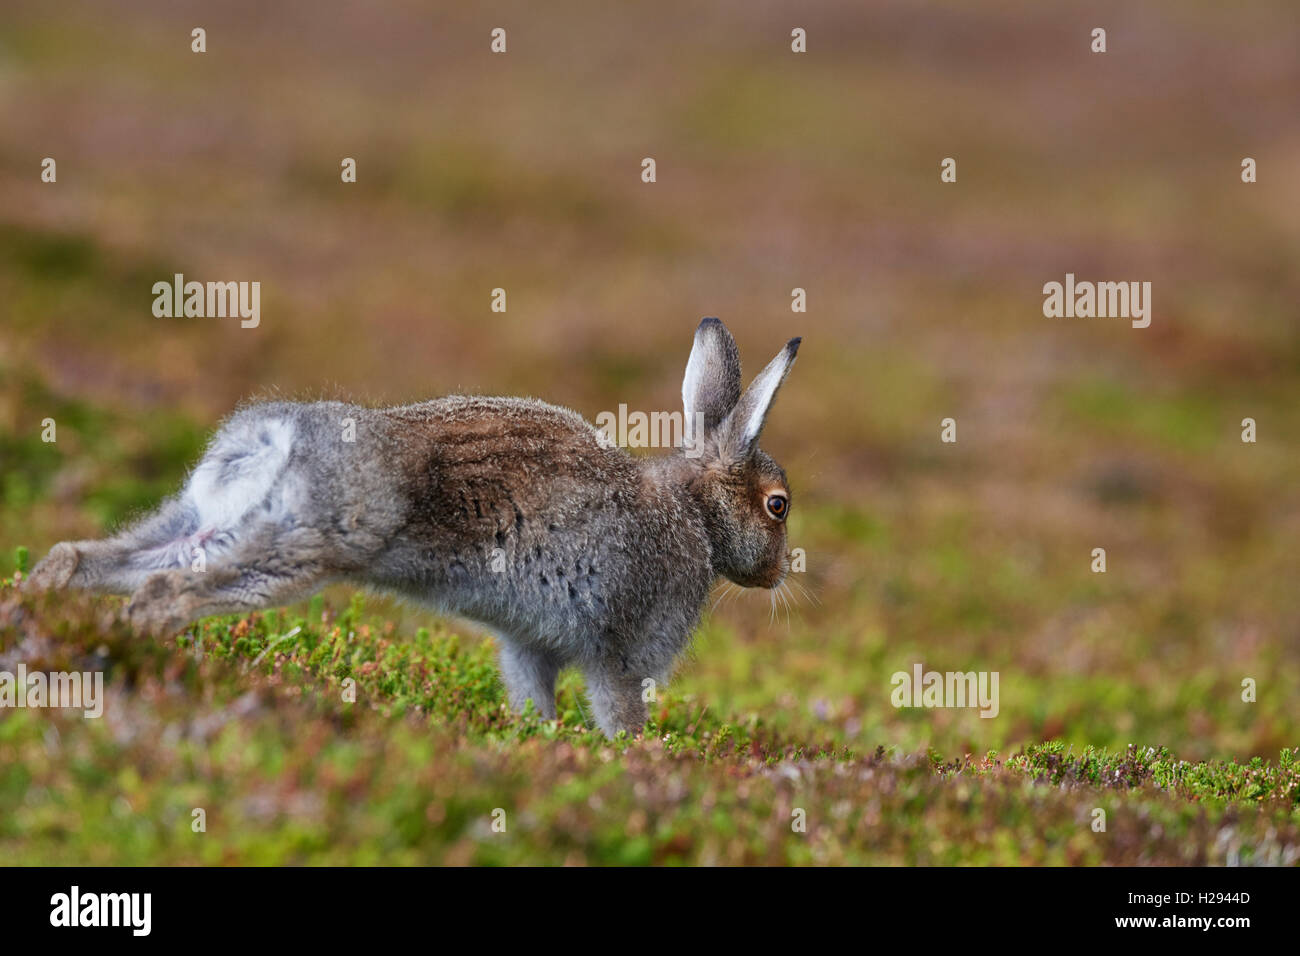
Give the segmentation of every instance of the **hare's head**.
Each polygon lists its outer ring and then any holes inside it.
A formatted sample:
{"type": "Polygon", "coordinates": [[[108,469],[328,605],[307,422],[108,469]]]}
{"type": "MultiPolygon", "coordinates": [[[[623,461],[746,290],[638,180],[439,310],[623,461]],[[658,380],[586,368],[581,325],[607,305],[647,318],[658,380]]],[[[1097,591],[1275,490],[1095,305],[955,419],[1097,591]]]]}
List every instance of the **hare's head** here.
{"type": "Polygon", "coordinates": [[[801,340],[793,338],[742,393],[738,350],[732,335],[717,318],[705,318],[698,327],[682,385],[686,427],[683,457],[688,463],[689,487],[702,504],[716,572],[741,586],[774,588],[782,582],[789,568],[785,526],[792,499],[784,470],[756,445],[774,397],[793,363],[801,340]]]}

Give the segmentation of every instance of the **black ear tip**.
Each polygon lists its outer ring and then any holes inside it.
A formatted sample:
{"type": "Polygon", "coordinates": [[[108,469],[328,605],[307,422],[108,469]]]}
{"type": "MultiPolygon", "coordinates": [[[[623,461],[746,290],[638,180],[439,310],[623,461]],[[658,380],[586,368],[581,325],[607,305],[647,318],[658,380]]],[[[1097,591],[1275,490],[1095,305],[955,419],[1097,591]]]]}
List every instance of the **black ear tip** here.
{"type": "Polygon", "coordinates": [[[702,319],[697,330],[697,331],[705,329],[712,326],[723,326],[719,318],[710,316],[702,319]]]}
{"type": "Polygon", "coordinates": [[[802,340],[802,337],[797,337],[792,339],[788,342],[786,347],[792,358],[796,355],[802,340]]]}

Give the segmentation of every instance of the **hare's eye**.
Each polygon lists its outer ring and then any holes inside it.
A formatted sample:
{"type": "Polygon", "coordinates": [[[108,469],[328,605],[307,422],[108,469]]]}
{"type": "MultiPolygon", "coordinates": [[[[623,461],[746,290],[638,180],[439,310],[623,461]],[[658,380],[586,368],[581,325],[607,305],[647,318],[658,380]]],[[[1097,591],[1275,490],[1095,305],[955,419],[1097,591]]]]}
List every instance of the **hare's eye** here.
{"type": "Polygon", "coordinates": [[[788,498],[784,495],[778,493],[767,496],[765,503],[766,509],[771,517],[779,521],[784,520],[788,510],[788,498]]]}

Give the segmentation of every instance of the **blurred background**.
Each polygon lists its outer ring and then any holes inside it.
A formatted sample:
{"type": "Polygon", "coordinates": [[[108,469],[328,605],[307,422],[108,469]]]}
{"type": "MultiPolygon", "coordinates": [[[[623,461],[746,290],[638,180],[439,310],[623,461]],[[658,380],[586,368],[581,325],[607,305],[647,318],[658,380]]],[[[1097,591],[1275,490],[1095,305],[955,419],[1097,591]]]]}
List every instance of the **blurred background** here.
{"type": "MultiPolygon", "coordinates": [[[[42,554],[55,540],[99,534],[176,487],[212,427],[240,401],[275,394],[399,403],[455,392],[535,395],[582,411],[675,409],[695,324],[717,314],[736,334],[750,376],[793,334],[805,342],[763,438],[793,482],[792,544],[807,551],[806,599],[774,618],[765,592],[723,601],[707,621],[675,688],[725,712],[757,711],[775,725],[845,743],[974,752],[1051,738],[1091,744],[1162,743],[1187,758],[1270,755],[1300,739],[1299,460],[1300,61],[1292,1],[1146,3],[771,2],[618,4],[251,2],[46,3],[6,0],[0,27],[0,542],[42,554]],[[1119,319],[1045,319],[1041,286],[1070,272],[1082,279],[1151,281],[1154,321],[1142,331],[1119,319]],[[998,670],[1002,712],[893,710],[889,676],[918,662],[933,670],[998,670]],[[152,284],[180,272],[188,279],[261,282],[262,322],[152,316],[152,284]],[[490,30],[506,28],[508,53],[490,53],[490,30]],[[939,442],[942,418],[957,419],[957,444],[939,442]],[[1241,703],[1242,678],[1258,680],[1258,703],[1241,703]],[[57,184],[40,182],[42,158],[57,159],[57,184]],[[1092,28],[1106,28],[1108,52],[1090,53],[1092,28]],[[1108,573],[1091,573],[1092,548],[1107,549],[1108,573]],[[1241,443],[1242,418],[1258,421],[1258,443],[1241,443]],[[790,52],[792,28],[807,30],[807,54],[790,52]],[[957,183],[939,182],[944,157],[957,159],[957,183]],[[1245,156],[1258,161],[1258,184],[1240,181],[1245,156]],[[357,183],[340,182],[342,158],[356,158],[357,183]],[[207,53],[191,53],[191,29],[207,30],[207,53]],[[792,288],[807,290],[807,313],[791,313],[792,288]],[[493,288],[507,289],[508,312],[490,311],[493,288]],[[657,160],[657,183],[640,181],[645,156],[657,160]],[[57,420],[57,443],[40,441],[44,418],[57,420]]],[[[404,627],[422,615],[394,606],[404,627]]]]}

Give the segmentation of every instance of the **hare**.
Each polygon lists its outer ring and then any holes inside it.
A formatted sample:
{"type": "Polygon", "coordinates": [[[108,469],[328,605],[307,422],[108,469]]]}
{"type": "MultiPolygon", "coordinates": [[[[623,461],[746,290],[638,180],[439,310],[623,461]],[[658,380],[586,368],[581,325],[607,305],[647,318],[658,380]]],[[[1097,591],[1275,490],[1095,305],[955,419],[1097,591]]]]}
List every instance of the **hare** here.
{"type": "Polygon", "coordinates": [[[531,399],[453,396],[396,408],[376,409],[336,402],[256,404],[239,410],[221,426],[181,492],[135,526],[107,540],[58,543],[32,571],[26,588],[75,588],[131,595],[126,615],[146,635],[165,636],[206,615],[252,611],[302,600],[330,582],[343,581],[392,592],[483,624],[500,637],[500,662],[510,704],[519,711],[530,698],[543,717],[555,716],[554,686],[558,671],[571,663],[583,669],[596,721],[605,734],[641,732],[647,717],[642,682],[664,683],[695,628],[707,596],[719,575],[745,587],[776,588],[789,571],[785,524],[792,500],[784,471],[756,445],[770,406],[795,359],[801,339],[792,339],[743,392],[736,341],[718,318],[705,318],[697,328],[682,387],[685,421],[697,423],[690,455],[683,446],[664,456],[638,458],[617,447],[576,412],[531,399]]]}

